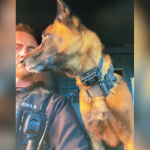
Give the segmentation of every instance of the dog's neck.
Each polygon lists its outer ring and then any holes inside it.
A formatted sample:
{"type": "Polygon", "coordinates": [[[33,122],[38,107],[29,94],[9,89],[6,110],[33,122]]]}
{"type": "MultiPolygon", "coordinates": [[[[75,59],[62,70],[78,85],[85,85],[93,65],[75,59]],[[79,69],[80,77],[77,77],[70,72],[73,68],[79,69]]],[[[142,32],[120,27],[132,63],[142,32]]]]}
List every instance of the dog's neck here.
{"type": "MultiPolygon", "coordinates": [[[[105,75],[107,74],[109,69],[112,62],[111,63],[111,59],[109,55],[102,55],[103,59],[103,63],[102,70],[101,69],[102,76],[101,80],[103,80],[105,75]]],[[[90,70],[95,67],[99,68],[98,67],[99,66],[99,62],[95,65],[91,66],[91,68],[87,67],[86,69],[86,66],[84,72],[80,71],[83,73],[73,77],[77,80],[76,81],[77,86],[78,86],[82,88],[87,89],[91,87],[89,86],[84,86],[80,80],[80,76],[84,73],[90,70]]],[[[101,56],[100,56],[99,60],[100,60],[101,56]]]]}
{"type": "MultiPolygon", "coordinates": [[[[103,47],[104,47],[100,40],[95,33],[87,29],[83,29],[85,30],[81,33],[82,37],[82,38],[75,42],[79,44],[74,45],[70,51],[73,53],[74,51],[74,54],[70,54],[68,59],[65,55],[65,57],[64,60],[66,59],[67,61],[63,61],[65,62],[63,63],[67,62],[64,66],[63,72],[66,72],[67,75],[72,78],[76,78],[77,81],[81,76],[81,75],[90,70],[93,68],[97,67],[98,68],[100,61],[101,57],[103,57],[103,65],[101,70],[102,76],[102,80],[103,80],[105,73],[106,75],[108,71],[112,62],[110,56],[108,55],[103,54],[103,47]],[[74,57],[71,57],[72,56],[74,57]]],[[[79,87],[81,87],[84,85],[80,82],[76,82],[79,87]]]]}

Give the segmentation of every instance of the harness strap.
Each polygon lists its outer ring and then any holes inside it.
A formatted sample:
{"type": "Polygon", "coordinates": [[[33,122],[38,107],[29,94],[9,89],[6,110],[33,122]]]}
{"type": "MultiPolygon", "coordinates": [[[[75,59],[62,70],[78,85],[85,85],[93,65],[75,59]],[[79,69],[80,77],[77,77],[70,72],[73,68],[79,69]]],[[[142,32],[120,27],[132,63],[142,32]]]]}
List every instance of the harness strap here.
{"type": "Polygon", "coordinates": [[[87,96],[92,98],[95,97],[99,97],[104,95],[102,90],[101,89],[99,85],[94,85],[94,86],[87,90],[83,89],[87,96]]]}

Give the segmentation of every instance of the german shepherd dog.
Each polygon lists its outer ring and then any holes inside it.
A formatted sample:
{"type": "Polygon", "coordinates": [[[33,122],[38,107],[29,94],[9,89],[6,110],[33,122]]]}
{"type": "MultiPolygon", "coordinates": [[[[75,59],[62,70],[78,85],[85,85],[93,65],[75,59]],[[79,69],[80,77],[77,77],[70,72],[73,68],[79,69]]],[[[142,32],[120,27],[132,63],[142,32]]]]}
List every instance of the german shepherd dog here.
{"type": "Polygon", "coordinates": [[[48,26],[42,34],[42,41],[39,46],[24,57],[20,62],[25,65],[29,72],[38,72],[47,71],[51,69],[58,70],[66,73],[68,76],[76,79],[76,85],[81,88],[80,95],[79,94],[80,109],[82,116],[83,121],[86,129],[91,138],[93,150],[105,150],[105,144],[112,148],[116,148],[124,144],[124,150],[134,150],[134,106],[132,101],[132,97],[126,83],[123,80],[119,75],[115,74],[117,81],[114,82],[114,86],[109,92],[109,96],[103,96],[91,98],[92,97],[87,96],[83,89],[88,89],[94,85],[88,86],[84,86],[80,80],[80,76],[84,73],[99,65],[100,59],[103,56],[103,65],[101,70],[102,74],[102,81],[110,68],[112,62],[110,56],[103,54],[103,45],[97,35],[93,32],[84,26],[79,19],[71,10],[62,0],[57,0],[57,16],[53,24],[48,26]]]}

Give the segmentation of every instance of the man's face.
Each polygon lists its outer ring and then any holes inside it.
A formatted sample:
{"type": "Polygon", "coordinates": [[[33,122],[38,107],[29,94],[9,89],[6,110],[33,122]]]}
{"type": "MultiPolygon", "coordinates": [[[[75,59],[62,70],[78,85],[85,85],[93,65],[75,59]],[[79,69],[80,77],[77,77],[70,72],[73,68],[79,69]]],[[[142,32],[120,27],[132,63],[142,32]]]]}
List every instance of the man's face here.
{"type": "Polygon", "coordinates": [[[22,79],[26,78],[32,75],[31,74],[31,73],[27,71],[25,67],[20,63],[20,59],[26,55],[28,53],[37,47],[38,45],[36,41],[33,36],[25,32],[17,31],[16,34],[16,77],[22,79]]]}

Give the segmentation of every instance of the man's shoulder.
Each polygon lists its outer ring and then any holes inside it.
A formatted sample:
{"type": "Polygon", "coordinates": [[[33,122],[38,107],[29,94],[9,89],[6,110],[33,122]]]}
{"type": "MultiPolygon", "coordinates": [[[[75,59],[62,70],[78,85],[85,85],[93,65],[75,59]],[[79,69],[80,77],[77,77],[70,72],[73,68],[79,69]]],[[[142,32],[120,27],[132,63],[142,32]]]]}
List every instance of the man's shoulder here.
{"type": "Polygon", "coordinates": [[[56,93],[51,96],[53,97],[50,97],[50,100],[46,109],[46,113],[48,117],[48,118],[52,118],[49,116],[53,116],[55,117],[59,115],[60,113],[64,113],[64,111],[61,111],[65,108],[71,107],[70,102],[70,100],[66,97],[56,93]]]}
{"type": "Polygon", "coordinates": [[[71,101],[66,97],[57,93],[54,91],[46,87],[40,87],[41,94],[45,94],[44,95],[46,94],[48,99],[49,98],[50,98],[49,105],[49,106],[51,105],[55,106],[54,105],[56,106],[57,105],[61,106],[60,105],[63,107],[68,103],[71,101]]]}
{"type": "Polygon", "coordinates": [[[50,103],[57,103],[61,101],[68,101],[70,100],[66,97],[57,93],[49,88],[45,86],[41,86],[37,87],[29,91],[24,90],[24,88],[17,88],[16,91],[16,96],[21,94],[22,95],[28,95],[28,97],[32,96],[32,97],[36,96],[37,98],[37,95],[43,99],[47,98],[49,99],[50,97],[51,101],[50,99],[50,103]]]}
{"type": "Polygon", "coordinates": [[[46,94],[47,93],[51,99],[50,102],[51,103],[57,103],[61,101],[68,101],[70,100],[66,97],[57,93],[49,88],[45,87],[41,87],[39,88],[41,93],[42,94],[46,94]]]}
{"type": "Polygon", "coordinates": [[[70,100],[66,97],[57,93],[54,93],[51,98],[50,103],[57,103],[62,101],[66,101],[66,102],[70,100]]]}
{"type": "Polygon", "coordinates": [[[46,87],[42,86],[39,87],[35,88],[29,91],[25,91],[25,92],[20,90],[18,93],[19,93],[16,98],[16,102],[17,104],[21,104],[22,102],[24,103],[28,103],[30,104],[39,106],[41,109],[41,105],[45,105],[46,106],[48,110],[52,109],[57,111],[57,113],[59,109],[59,113],[69,102],[70,104],[70,100],[66,97],[62,95],[58,94],[54,91],[46,87]]]}

